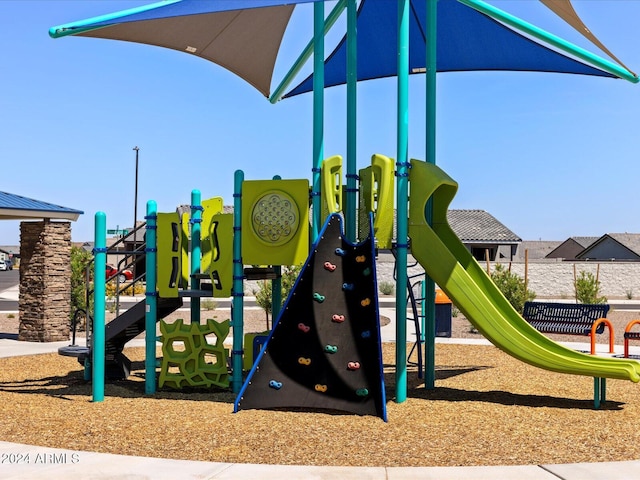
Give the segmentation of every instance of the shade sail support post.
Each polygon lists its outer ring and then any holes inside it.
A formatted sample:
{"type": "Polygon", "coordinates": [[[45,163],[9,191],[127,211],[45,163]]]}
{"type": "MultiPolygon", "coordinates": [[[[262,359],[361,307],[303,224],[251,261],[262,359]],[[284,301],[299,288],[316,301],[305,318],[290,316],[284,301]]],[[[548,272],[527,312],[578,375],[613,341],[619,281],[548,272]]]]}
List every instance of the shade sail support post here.
{"type": "Polygon", "coordinates": [[[407,397],[407,365],[406,348],[407,284],[408,222],[408,120],[409,100],[408,96],[409,88],[409,17],[410,9],[409,0],[398,0],[398,14],[397,97],[397,156],[396,173],[397,195],[397,243],[396,247],[397,255],[397,269],[398,273],[396,293],[396,403],[403,403],[407,397]]]}
{"type": "Polygon", "coordinates": [[[357,170],[357,0],[348,0],[347,7],[347,120],[346,191],[345,220],[346,236],[350,241],[356,241],[356,202],[357,182],[356,178],[357,170]]]}
{"type": "Polygon", "coordinates": [[[314,46],[313,50],[314,60],[313,101],[313,157],[312,180],[312,236],[311,241],[315,242],[319,234],[320,227],[322,223],[321,192],[321,178],[320,171],[324,154],[324,2],[314,2],[314,46]]]}

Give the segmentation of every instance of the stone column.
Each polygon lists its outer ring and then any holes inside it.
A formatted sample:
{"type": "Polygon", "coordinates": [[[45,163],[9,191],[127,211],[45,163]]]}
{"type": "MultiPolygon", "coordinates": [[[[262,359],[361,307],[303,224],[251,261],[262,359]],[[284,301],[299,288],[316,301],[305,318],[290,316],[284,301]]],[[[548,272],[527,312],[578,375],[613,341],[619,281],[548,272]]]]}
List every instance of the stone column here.
{"type": "Polygon", "coordinates": [[[20,224],[20,256],[19,339],[23,341],[48,342],[69,340],[70,327],[71,287],[71,231],[70,222],[54,222],[47,219],[43,221],[29,222],[25,221],[20,224]]]}

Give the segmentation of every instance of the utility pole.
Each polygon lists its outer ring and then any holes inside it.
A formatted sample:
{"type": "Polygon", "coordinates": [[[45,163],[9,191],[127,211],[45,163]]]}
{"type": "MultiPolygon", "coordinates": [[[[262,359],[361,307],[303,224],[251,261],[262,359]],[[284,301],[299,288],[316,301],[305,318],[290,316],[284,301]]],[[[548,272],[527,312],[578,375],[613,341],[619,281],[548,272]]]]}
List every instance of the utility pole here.
{"type": "MultiPolygon", "coordinates": [[[[133,230],[135,230],[137,222],[137,216],[138,194],[138,168],[139,152],[139,148],[140,147],[136,146],[132,148],[135,152],[135,183],[134,206],[134,215],[133,230]]],[[[133,240],[135,246],[136,234],[134,232],[133,240]]]]}

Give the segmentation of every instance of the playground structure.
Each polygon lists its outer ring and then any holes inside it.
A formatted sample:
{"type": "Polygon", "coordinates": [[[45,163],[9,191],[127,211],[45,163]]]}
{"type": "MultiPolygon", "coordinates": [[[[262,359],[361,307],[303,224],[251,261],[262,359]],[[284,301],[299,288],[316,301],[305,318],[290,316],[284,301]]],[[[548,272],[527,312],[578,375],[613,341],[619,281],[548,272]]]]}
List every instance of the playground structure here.
{"type": "MultiPolygon", "coordinates": [[[[386,417],[375,273],[375,231],[391,232],[373,218],[388,220],[384,199],[394,192],[388,181],[393,172],[391,159],[374,154],[371,167],[361,170],[361,197],[372,201],[368,232],[360,244],[350,242],[344,235],[338,194],[341,171],[339,159],[332,158],[322,173],[326,187],[323,200],[328,218],[318,238],[308,250],[308,183],[304,180],[245,181],[242,171],[236,172],[235,213],[222,214],[222,198],[199,201],[199,192],[192,193],[191,219],[177,213],[156,213],[154,201],[148,202],[146,247],[147,281],[146,300],[129,311],[108,325],[106,355],[114,360],[105,367],[95,339],[100,337],[99,286],[96,286],[96,305],[91,366],[95,400],[100,401],[101,378],[126,378],[129,366],[121,353],[126,341],[144,330],[155,333],[157,320],[182,305],[182,297],[192,297],[191,322],[160,323],[163,356],[159,377],[160,387],[230,387],[238,394],[234,411],[250,408],[291,408],[332,409],[386,417]],[[253,349],[253,337],[243,337],[243,286],[245,258],[274,274],[276,266],[304,264],[282,312],[277,311],[281,300],[274,298],[273,329],[262,343],[245,379],[245,355],[253,349]],[[223,297],[233,296],[232,321],[201,323],[199,297],[223,297]],[[222,342],[233,327],[233,345],[230,362],[222,342]],[[211,288],[202,288],[201,279],[210,279],[211,288]],[[216,343],[208,344],[207,335],[216,335],[216,343]],[[149,280],[157,271],[157,281],[149,280]]],[[[594,406],[606,400],[606,378],[640,381],[640,363],[632,359],[616,359],[583,354],[557,344],[531,326],[516,312],[452,231],[446,220],[446,211],[458,185],[437,166],[412,159],[409,182],[411,186],[409,228],[412,254],[434,281],[488,340],[511,356],[545,370],[594,377],[594,406]],[[432,226],[425,221],[425,207],[430,199],[433,206],[432,226]]],[[[145,393],[156,392],[156,335],[147,335],[145,393]]],[[[422,346],[424,342],[426,374],[436,366],[430,360],[436,344],[426,333],[422,342],[419,324],[416,329],[419,364],[422,375],[422,346]]],[[[99,275],[101,249],[96,249],[96,279],[105,278],[99,275]]],[[[391,239],[382,234],[381,243],[393,247],[391,239]]],[[[102,215],[97,215],[97,232],[101,230],[102,215]]]]}
{"type": "MultiPolygon", "coordinates": [[[[409,248],[429,275],[426,288],[428,309],[433,306],[434,281],[438,284],[484,335],[497,346],[520,360],[548,370],[594,377],[594,400],[597,407],[605,395],[605,378],[619,378],[637,382],[640,378],[640,363],[630,360],[603,359],[584,355],[562,348],[534,330],[517,315],[448,227],[444,213],[456,184],[438,169],[423,166],[423,162],[409,162],[407,130],[409,55],[409,0],[402,0],[396,6],[391,2],[363,2],[360,20],[385,5],[397,14],[397,58],[392,56],[398,77],[398,149],[396,159],[397,208],[396,249],[399,272],[405,272],[409,248]],[[411,179],[410,215],[408,200],[411,179]]],[[[637,83],[638,78],[624,67],[619,67],[567,44],[478,0],[440,1],[441,16],[437,17],[437,1],[417,2],[424,14],[417,20],[422,29],[411,29],[419,36],[426,32],[429,38],[420,37],[418,45],[426,50],[425,55],[415,55],[427,61],[410,69],[427,72],[427,148],[426,163],[435,165],[435,113],[436,31],[448,31],[437,24],[438,19],[464,17],[480,26],[494,28],[502,22],[588,62],[577,68],[564,58],[564,64],[544,68],[556,71],[621,77],[637,83]]],[[[240,194],[237,187],[234,201],[232,294],[234,302],[232,365],[232,389],[239,391],[242,361],[242,320],[243,236],[237,233],[246,223],[240,194]]],[[[147,291],[145,321],[146,332],[153,331],[157,318],[156,269],[159,251],[156,246],[156,202],[149,202],[147,216],[147,291]]],[[[104,355],[104,318],[99,318],[100,310],[104,311],[104,299],[97,300],[103,290],[104,238],[102,226],[96,237],[96,319],[93,340],[94,387],[104,376],[98,364],[104,355]]],[[[396,386],[398,403],[404,401],[406,394],[406,277],[401,273],[398,277],[396,309],[398,313],[397,331],[396,386]]],[[[322,155],[321,131],[322,110],[314,108],[314,142],[311,241],[315,241],[322,223],[321,189],[318,188],[322,155]]],[[[322,104],[322,92],[325,86],[323,65],[324,53],[320,48],[324,17],[323,2],[314,3],[315,61],[313,80],[314,104],[322,104]]],[[[199,203],[192,202],[191,292],[182,293],[193,297],[192,307],[198,305],[199,291],[198,279],[200,258],[199,203]]],[[[348,154],[346,201],[347,238],[354,239],[350,228],[354,224],[355,154],[348,154]]],[[[425,387],[433,389],[434,375],[433,315],[429,314],[425,333],[426,373],[425,387]]],[[[155,392],[155,339],[147,334],[146,393],[155,392]]],[[[56,34],[66,34],[76,28],[79,34],[105,31],[114,17],[98,19],[93,27],[88,24],[54,29],[56,34]]],[[[326,204],[327,212],[331,214],[342,189],[329,178],[329,187],[323,187],[332,198],[326,204]]],[[[348,32],[355,33],[356,1],[349,3],[348,32]]],[[[375,239],[382,245],[385,228],[374,220],[375,239]]],[[[168,285],[174,288],[177,268],[173,263],[168,285]]],[[[348,128],[355,126],[355,108],[348,113],[348,128]]],[[[374,35],[382,39],[380,25],[374,22],[374,35]]],[[[104,392],[94,388],[94,399],[100,400],[104,392]]],[[[270,231],[263,240],[273,233],[276,244],[282,233],[270,231]]],[[[155,16],[151,9],[133,14],[155,16]]],[[[350,88],[362,77],[351,75],[350,88]]],[[[341,56],[333,54],[326,62],[330,70],[330,61],[341,56]]],[[[536,69],[542,66],[537,65],[513,69],[536,69]]],[[[335,77],[328,84],[337,84],[343,80],[335,77]]],[[[371,78],[390,74],[377,71],[371,78]]],[[[371,49],[364,53],[378,55],[377,49],[371,49]]],[[[336,177],[333,164],[327,169],[336,177]]],[[[460,70],[482,68],[459,66],[460,70]]],[[[490,68],[498,68],[493,58],[490,68]]],[[[485,30],[486,36],[499,35],[485,30]]],[[[97,216],[98,224],[102,225],[103,218],[97,216]]],[[[278,263],[268,258],[266,264],[278,263]]],[[[387,13],[382,19],[393,19],[387,13]]],[[[236,177],[236,186],[243,180],[236,177]]],[[[479,55],[469,54],[474,60],[479,55]]],[[[458,28],[467,28],[461,22],[458,28]]]]}

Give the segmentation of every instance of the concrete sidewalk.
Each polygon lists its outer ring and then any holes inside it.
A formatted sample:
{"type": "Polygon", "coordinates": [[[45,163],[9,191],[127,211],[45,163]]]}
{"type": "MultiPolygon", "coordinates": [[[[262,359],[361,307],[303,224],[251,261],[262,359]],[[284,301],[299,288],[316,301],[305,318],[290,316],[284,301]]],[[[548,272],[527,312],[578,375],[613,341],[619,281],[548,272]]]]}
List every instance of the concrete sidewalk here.
{"type": "Polygon", "coordinates": [[[115,455],[31,446],[4,442],[0,442],[1,467],[0,477],[4,479],[31,479],[66,480],[70,478],[113,479],[159,479],[272,480],[290,479],[301,480],[337,479],[344,480],[424,480],[428,479],[449,480],[559,480],[640,480],[640,461],[586,464],[473,467],[348,467],[300,466],[218,463],[115,455]]]}

